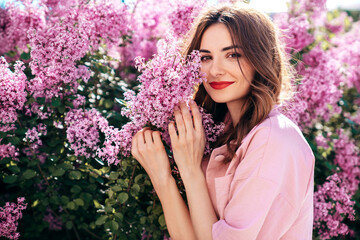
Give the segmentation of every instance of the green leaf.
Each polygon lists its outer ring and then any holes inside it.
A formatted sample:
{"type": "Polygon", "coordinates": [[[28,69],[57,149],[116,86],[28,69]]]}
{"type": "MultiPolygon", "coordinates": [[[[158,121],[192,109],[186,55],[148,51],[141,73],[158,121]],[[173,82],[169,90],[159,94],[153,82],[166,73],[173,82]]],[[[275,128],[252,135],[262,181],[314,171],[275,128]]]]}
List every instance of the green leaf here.
{"type": "Polygon", "coordinates": [[[95,208],[102,208],[102,205],[98,202],[99,201],[95,199],[93,200],[95,208]]]}
{"type": "Polygon", "coordinates": [[[101,216],[96,220],[95,224],[98,225],[103,225],[106,221],[108,218],[108,216],[107,215],[103,215],[101,216]]]}
{"type": "Polygon", "coordinates": [[[80,194],[80,196],[85,202],[90,203],[90,202],[92,199],[92,195],[89,193],[84,193],[84,192],[80,194]]]}
{"type": "Polygon", "coordinates": [[[65,225],[67,229],[70,229],[68,230],[72,229],[73,224],[72,223],[71,221],[67,221],[65,225]]]}
{"type": "Polygon", "coordinates": [[[81,178],[81,172],[77,171],[71,171],[69,174],[69,178],[72,180],[80,180],[81,178]]]}
{"type": "Polygon", "coordinates": [[[109,224],[111,232],[112,231],[113,232],[118,230],[119,226],[119,225],[116,221],[112,220],[111,220],[109,224]]]}
{"type": "Polygon", "coordinates": [[[82,190],[80,186],[76,185],[74,185],[71,189],[70,191],[73,193],[78,193],[82,191],[80,190],[82,190]]]}
{"type": "Polygon", "coordinates": [[[143,174],[140,174],[136,176],[134,180],[135,183],[138,183],[139,181],[143,176],[143,174]]]}
{"type": "Polygon", "coordinates": [[[123,192],[119,194],[117,198],[117,199],[121,205],[122,204],[125,203],[128,199],[129,197],[127,193],[125,192],[123,192]]]}
{"type": "Polygon", "coordinates": [[[65,172],[65,170],[61,168],[59,168],[55,170],[52,174],[54,177],[58,177],[63,175],[65,172]]]}
{"type": "Polygon", "coordinates": [[[57,107],[61,105],[61,101],[60,98],[54,98],[51,103],[52,106],[57,107]]]}
{"type": "Polygon", "coordinates": [[[35,98],[31,97],[26,101],[25,105],[28,105],[36,101],[35,98]]]}
{"type": "Polygon", "coordinates": [[[114,186],[110,188],[115,192],[118,192],[122,190],[122,187],[117,185],[114,186]]]}
{"type": "Polygon", "coordinates": [[[14,183],[17,179],[17,176],[13,175],[7,175],[9,176],[5,176],[5,178],[3,180],[4,183],[10,184],[14,183]]]}
{"type": "Polygon", "coordinates": [[[122,213],[120,212],[116,212],[118,213],[114,213],[114,215],[118,220],[123,221],[123,217],[124,218],[122,213]]]}
{"type": "Polygon", "coordinates": [[[76,206],[74,202],[68,202],[66,206],[68,209],[73,210],[77,207],[76,206]]]}
{"type": "Polygon", "coordinates": [[[7,168],[14,173],[19,173],[20,172],[20,168],[16,166],[11,166],[7,168]]]}
{"type": "Polygon", "coordinates": [[[35,177],[36,173],[34,170],[28,169],[23,173],[23,177],[26,179],[30,179],[34,177],[35,177]]]}
{"type": "Polygon", "coordinates": [[[78,198],[73,201],[77,204],[76,205],[80,206],[84,206],[84,201],[80,198],[78,198]]]}
{"type": "Polygon", "coordinates": [[[13,137],[9,139],[9,142],[13,144],[14,145],[18,144],[19,142],[20,144],[20,139],[17,137],[13,137]]]}
{"type": "Polygon", "coordinates": [[[66,108],[65,107],[64,105],[60,105],[58,108],[57,106],[59,113],[63,114],[64,113],[66,108]]]}
{"type": "Polygon", "coordinates": [[[109,176],[109,179],[112,180],[116,180],[118,178],[119,174],[118,172],[111,172],[109,176]]]}
{"type": "Polygon", "coordinates": [[[63,204],[67,204],[69,201],[69,197],[68,197],[64,195],[62,196],[61,197],[61,201],[63,204]]]}
{"type": "Polygon", "coordinates": [[[158,221],[161,227],[164,227],[166,224],[165,219],[163,214],[159,216],[158,221]]]}
{"type": "Polygon", "coordinates": [[[112,213],[113,209],[111,206],[105,206],[105,212],[110,213],[112,213]]]}
{"type": "Polygon", "coordinates": [[[20,56],[21,59],[25,60],[29,60],[30,58],[30,51],[28,52],[23,52],[20,56]]]}
{"type": "Polygon", "coordinates": [[[130,194],[135,197],[136,196],[137,196],[140,190],[140,186],[139,185],[135,183],[131,188],[130,190],[130,194]]]}

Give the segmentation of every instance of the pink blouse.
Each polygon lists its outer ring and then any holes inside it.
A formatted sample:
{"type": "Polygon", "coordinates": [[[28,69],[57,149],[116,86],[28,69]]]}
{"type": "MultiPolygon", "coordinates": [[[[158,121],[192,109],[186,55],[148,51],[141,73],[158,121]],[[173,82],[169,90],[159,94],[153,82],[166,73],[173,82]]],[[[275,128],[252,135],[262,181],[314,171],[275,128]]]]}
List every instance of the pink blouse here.
{"type": "Polygon", "coordinates": [[[213,150],[209,160],[203,163],[209,192],[214,208],[219,220],[212,227],[213,239],[229,240],[272,239],[299,239],[303,240],[312,239],[313,217],[314,164],[315,160],[312,152],[307,142],[298,127],[290,120],[273,108],[266,120],[252,129],[244,139],[241,145],[236,152],[236,156],[230,163],[222,164],[226,150],[226,144],[213,150]]]}

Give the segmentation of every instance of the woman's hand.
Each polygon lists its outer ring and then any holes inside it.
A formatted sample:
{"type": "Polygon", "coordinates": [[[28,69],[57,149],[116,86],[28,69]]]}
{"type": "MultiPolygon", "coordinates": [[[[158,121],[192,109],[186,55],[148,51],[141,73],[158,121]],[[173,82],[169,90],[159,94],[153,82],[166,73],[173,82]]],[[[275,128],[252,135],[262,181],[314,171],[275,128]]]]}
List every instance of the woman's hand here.
{"type": "Polygon", "coordinates": [[[205,145],[205,134],[202,122],[202,117],[198,107],[194,101],[190,101],[190,108],[192,113],[192,117],[188,108],[185,103],[180,103],[180,108],[176,108],[174,112],[175,116],[176,125],[178,132],[177,134],[174,123],[169,123],[169,131],[174,158],[184,182],[185,179],[192,176],[197,173],[202,172],[201,167],[201,162],[203,158],[204,151],[205,145]]]}
{"type": "Polygon", "coordinates": [[[135,135],[132,140],[132,146],[131,153],[142,166],[148,174],[154,186],[155,190],[160,186],[168,182],[172,178],[170,166],[168,157],[165,150],[164,146],[161,140],[161,136],[159,131],[153,131],[148,128],[144,128],[135,135]]]}

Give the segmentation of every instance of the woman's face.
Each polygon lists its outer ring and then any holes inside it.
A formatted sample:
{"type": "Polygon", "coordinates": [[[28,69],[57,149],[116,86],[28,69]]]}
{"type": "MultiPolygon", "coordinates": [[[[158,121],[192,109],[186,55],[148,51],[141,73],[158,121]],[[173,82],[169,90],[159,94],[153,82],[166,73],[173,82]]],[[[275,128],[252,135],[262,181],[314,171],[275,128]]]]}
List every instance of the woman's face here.
{"type": "Polygon", "coordinates": [[[250,88],[250,84],[254,76],[255,71],[248,60],[243,54],[241,46],[234,46],[232,42],[231,36],[225,25],[221,23],[217,23],[212,25],[205,31],[201,40],[200,49],[202,64],[201,71],[206,73],[207,82],[203,83],[207,92],[216,103],[239,104],[240,107],[248,93],[250,88]],[[241,67],[240,70],[239,63],[241,67]]]}

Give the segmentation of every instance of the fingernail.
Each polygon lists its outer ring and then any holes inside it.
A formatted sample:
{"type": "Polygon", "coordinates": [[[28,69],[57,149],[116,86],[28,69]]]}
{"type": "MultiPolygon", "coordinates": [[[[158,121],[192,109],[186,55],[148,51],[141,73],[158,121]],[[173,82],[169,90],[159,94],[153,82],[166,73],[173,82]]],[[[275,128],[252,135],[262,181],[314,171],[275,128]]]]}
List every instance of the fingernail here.
{"type": "Polygon", "coordinates": [[[195,104],[195,101],[192,99],[190,99],[190,103],[193,104],[195,104]]]}

